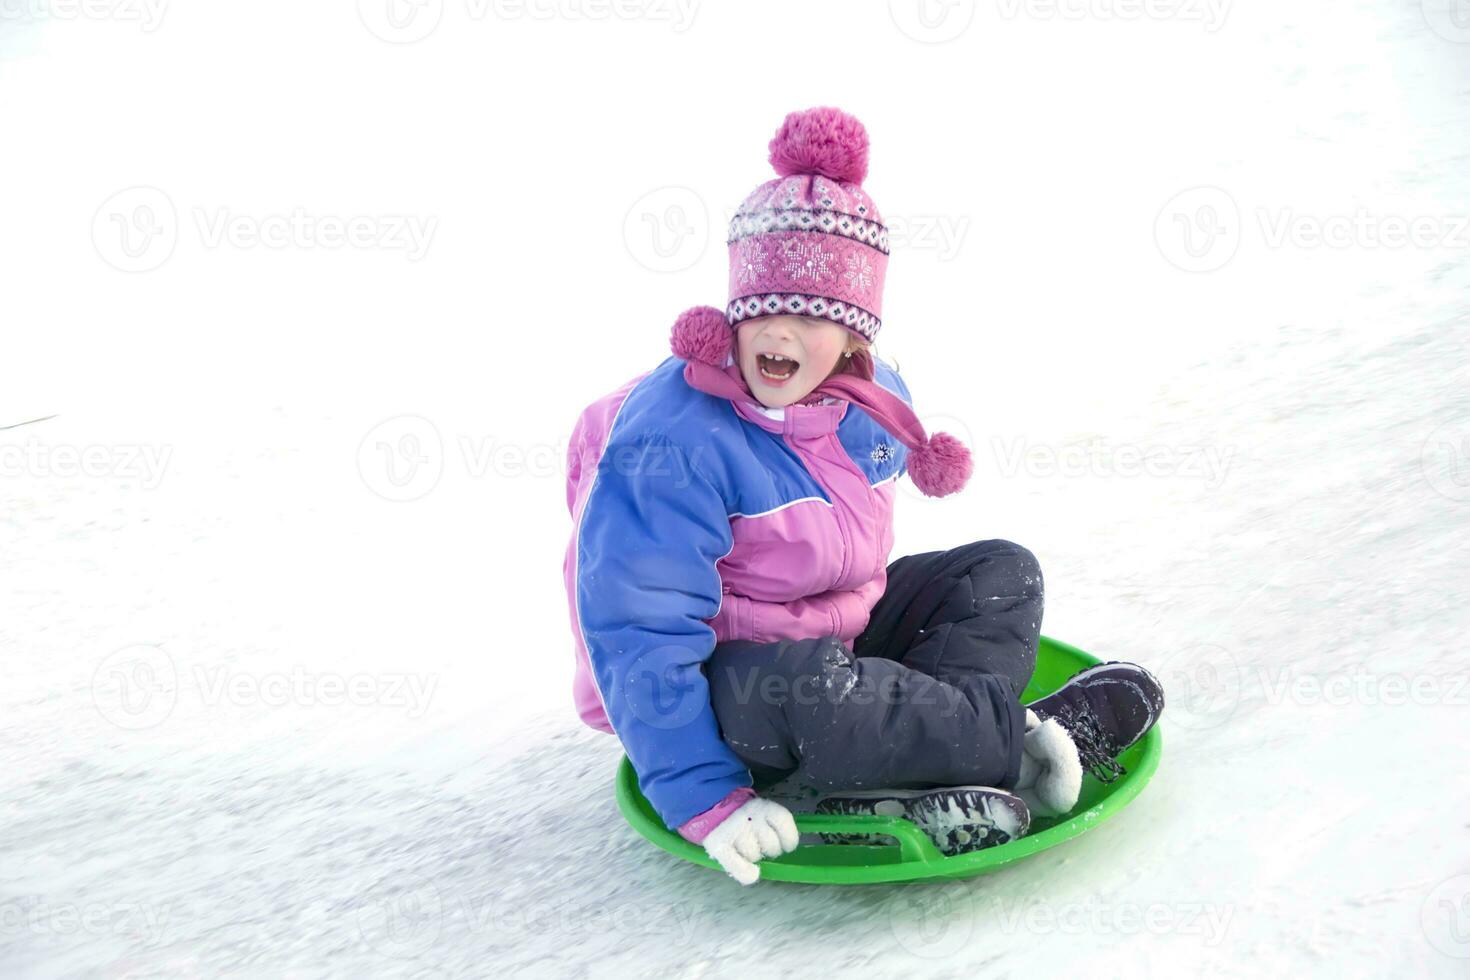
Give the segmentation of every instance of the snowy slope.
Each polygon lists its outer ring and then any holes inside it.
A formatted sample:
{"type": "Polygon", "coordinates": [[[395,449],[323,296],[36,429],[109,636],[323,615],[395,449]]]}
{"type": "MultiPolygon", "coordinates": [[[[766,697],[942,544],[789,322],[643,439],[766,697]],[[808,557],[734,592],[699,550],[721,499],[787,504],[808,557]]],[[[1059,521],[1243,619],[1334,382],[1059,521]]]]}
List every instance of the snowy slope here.
{"type": "MultiPolygon", "coordinates": [[[[610,796],[616,742],[581,728],[570,711],[570,646],[559,572],[567,522],[558,451],[578,407],[660,358],[668,314],[719,291],[719,248],[674,277],[621,264],[583,286],[637,298],[636,308],[595,318],[530,301],[568,291],[542,258],[538,210],[485,175],[554,186],[556,169],[507,158],[464,125],[463,98],[568,49],[593,58],[607,27],[636,55],[614,65],[648,89],[664,76],[649,51],[698,62],[755,35],[776,10],[751,3],[748,26],[712,9],[675,46],[637,25],[552,24],[451,24],[466,30],[395,48],[324,12],[254,20],[178,5],[155,30],[53,16],[8,23],[0,51],[0,126],[52,155],[6,153],[0,267],[7,269],[0,424],[58,416],[0,432],[0,974],[7,976],[776,976],[799,973],[893,976],[1464,976],[1470,964],[1470,788],[1462,753],[1470,709],[1470,393],[1470,240],[1407,248],[1271,245],[1281,215],[1470,215],[1470,53],[1434,5],[1338,6],[1304,2],[1231,15],[1209,40],[1176,24],[984,22],[950,46],[909,43],[882,14],[854,28],[893,46],[888,81],[854,80],[850,102],[876,133],[916,121],[880,167],[891,197],[928,158],[917,133],[939,141],[928,183],[965,187],[956,211],[976,219],[958,260],[917,253],[892,282],[892,347],[921,401],[976,447],[977,480],[959,500],[929,503],[905,488],[896,554],[997,535],[1024,542],[1041,557],[1048,584],[1047,634],[1156,668],[1170,690],[1161,771],[1119,818],[1047,854],[973,882],[829,890],[767,883],[748,889],[648,847],[621,823],[610,796]],[[86,230],[109,193],[138,184],[165,186],[173,202],[256,214],[306,201],[325,211],[438,213],[441,227],[427,258],[205,246],[195,225],[162,268],[128,275],[99,261],[86,230]],[[1036,83],[1033,105],[984,109],[987,127],[1060,119],[1024,132],[1028,160],[949,142],[922,93],[963,91],[975,51],[1094,83],[1036,83]],[[1242,214],[1235,257],[1208,272],[1182,272],[1151,231],[1169,195],[1199,185],[1224,187],[1242,214]],[[985,351],[1018,367],[975,385],[951,351],[977,340],[948,309],[982,281],[985,351]],[[561,386],[504,371],[557,355],[571,360],[561,386]],[[1119,138],[1133,151],[1079,160],[1073,140],[1119,138]],[[277,53],[272,67],[232,52],[256,45],[277,53]]],[[[607,262],[632,198],[662,184],[699,181],[716,205],[761,177],[759,151],[673,158],[684,137],[656,134],[660,111],[572,77],[585,127],[623,115],[653,147],[588,190],[588,234],[559,244],[568,264],[607,262]]],[[[757,135],[790,103],[847,102],[847,89],[800,94],[762,80],[753,107],[710,95],[757,135]]],[[[489,130],[528,123],[535,101],[478,104],[489,130]]],[[[909,190],[908,209],[938,206],[909,190]]]]}

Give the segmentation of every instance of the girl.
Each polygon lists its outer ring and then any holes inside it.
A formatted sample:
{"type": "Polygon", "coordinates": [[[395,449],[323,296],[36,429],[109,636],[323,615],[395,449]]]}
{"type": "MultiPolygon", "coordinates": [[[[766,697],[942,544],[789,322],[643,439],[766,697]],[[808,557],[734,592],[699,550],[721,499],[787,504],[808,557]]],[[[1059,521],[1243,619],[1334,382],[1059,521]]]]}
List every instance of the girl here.
{"type": "Polygon", "coordinates": [[[879,330],[889,240],[878,209],[861,187],[867,168],[867,133],[856,119],[830,107],[789,114],[768,149],[777,174],[745,199],[730,224],[729,305],[690,309],[673,326],[673,357],[585,409],[569,446],[568,504],[575,526],[564,566],[576,652],[574,702],[587,725],[618,735],[650,803],[669,827],[705,848],[742,885],[758,880],[758,861],[795,848],[799,833],[788,809],[754,792],[800,770],[804,781],[830,793],[819,811],[906,815],[950,854],[998,844],[1026,833],[1032,815],[1061,815],[1076,804],[1084,768],[1109,780],[1121,771],[1113,758],[1156,723],[1163,693],[1153,677],[1136,665],[1113,663],[1083,671],[1056,693],[1026,706],[1019,701],[1035,663],[1043,605],[1043,578],[1034,556],[1018,545],[996,539],[902,558],[889,565],[895,481],[906,473],[927,496],[961,490],[973,469],[968,450],[947,433],[925,434],[902,378],[869,349],[879,330]]]}

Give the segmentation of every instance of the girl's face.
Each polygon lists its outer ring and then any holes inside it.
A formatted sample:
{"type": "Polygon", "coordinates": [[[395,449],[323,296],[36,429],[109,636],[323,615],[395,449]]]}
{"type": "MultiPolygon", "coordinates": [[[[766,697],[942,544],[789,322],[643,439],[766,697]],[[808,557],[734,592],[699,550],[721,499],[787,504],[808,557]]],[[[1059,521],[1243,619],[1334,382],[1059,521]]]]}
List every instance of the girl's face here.
{"type": "Polygon", "coordinates": [[[744,378],[752,393],[765,406],[775,408],[793,404],[806,396],[831,374],[848,345],[849,333],[845,327],[822,318],[779,315],[762,317],[739,324],[736,335],[737,359],[744,378]]]}

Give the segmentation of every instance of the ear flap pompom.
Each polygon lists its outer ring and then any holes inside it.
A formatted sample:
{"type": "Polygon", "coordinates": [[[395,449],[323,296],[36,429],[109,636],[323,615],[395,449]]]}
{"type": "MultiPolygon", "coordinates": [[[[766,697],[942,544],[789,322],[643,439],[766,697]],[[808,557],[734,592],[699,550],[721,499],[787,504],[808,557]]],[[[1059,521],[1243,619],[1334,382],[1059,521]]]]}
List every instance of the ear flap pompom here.
{"type": "Polygon", "coordinates": [[[973,460],[967,447],[949,433],[935,432],[927,443],[910,450],[907,463],[909,475],[918,489],[927,496],[942,497],[957,492],[965,486],[973,472],[973,460]]]}
{"type": "Polygon", "coordinates": [[[697,361],[719,368],[723,367],[732,344],[732,332],[724,312],[710,306],[698,306],[687,310],[678,317],[671,332],[671,349],[675,356],[686,361],[697,361]]]}

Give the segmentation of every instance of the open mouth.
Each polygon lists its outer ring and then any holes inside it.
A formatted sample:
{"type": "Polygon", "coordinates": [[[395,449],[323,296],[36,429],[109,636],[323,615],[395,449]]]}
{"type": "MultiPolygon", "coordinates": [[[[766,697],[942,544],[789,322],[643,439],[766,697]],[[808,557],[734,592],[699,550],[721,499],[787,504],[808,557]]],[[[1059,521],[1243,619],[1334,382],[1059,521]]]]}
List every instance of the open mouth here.
{"type": "Polygon", "coordinates": [[[779,384],[789,380],[799,370],[799,362],[791,358],[775,354],[757,354],[757,366],[763,378],[775,384],[779,384]]]}

